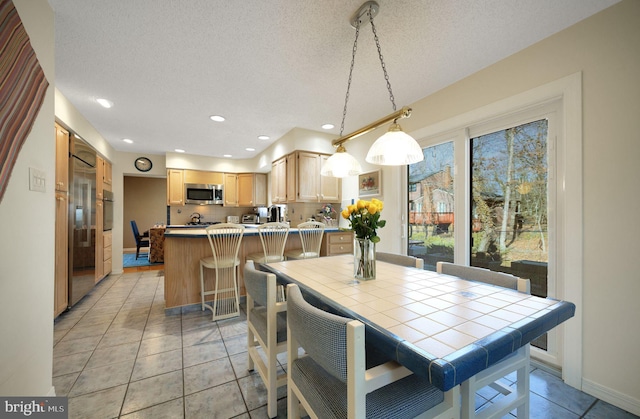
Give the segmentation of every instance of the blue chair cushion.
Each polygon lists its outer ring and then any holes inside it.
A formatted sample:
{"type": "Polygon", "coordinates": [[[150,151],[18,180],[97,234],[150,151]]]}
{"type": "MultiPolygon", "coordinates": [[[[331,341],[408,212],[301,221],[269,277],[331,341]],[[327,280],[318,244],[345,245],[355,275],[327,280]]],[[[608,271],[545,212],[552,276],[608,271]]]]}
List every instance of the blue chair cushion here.
{"type": "MultiPolygon", "coordinates": [[[[444,399],[444,393],[424,380],[413,374],[401,380],[397,381],[370,393],[366,397],[366,418],[400,418],[415,417],[441,403],[444,399]]],[[[347,418],[347,390],[346,383],[328,373],[310,357],[306,356],[296,360],[291,367],[291,378],[305,396],[315,413],[322,418],[347,418]]]]}

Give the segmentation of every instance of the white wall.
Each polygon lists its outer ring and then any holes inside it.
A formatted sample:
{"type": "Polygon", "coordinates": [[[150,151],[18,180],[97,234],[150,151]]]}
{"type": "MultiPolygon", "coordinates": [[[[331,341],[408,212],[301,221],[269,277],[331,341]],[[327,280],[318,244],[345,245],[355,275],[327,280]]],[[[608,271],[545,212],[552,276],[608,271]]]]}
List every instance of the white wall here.
{"type": "Polygon", "coordinates": [[[49,84],[44,101],[30,133],[19,154],[0,207],[0,229],[3,238],[0,242],[0,252],[2,269],[0,273],[0,328],[2,336],[0,340],[0,395],[43,396],[52,394],[53,313],[54,256],[55,199],[54,195],[55,169],[54,102],[54,23],[53,13],[46,0],[14,0],[14,4],[26,30],[49,84]],[[46,193],[29,191],[28,173],[30,167],[44,171],[46,175],[46,193]]]}
{"type": "MultiPolygon", "coordinates": [[[[640,196],[637,192],[640,178],[640,137],[637,121],[640,114],[640,47],[640,0],[625,0],[598,14],[413,104],[412,117],[401,121],[403,128],[410,133],[554,81],[578,72],[583,74],[583,209],[584,213],[583,242],[583,369],[582,390],[640,416],[640,357],[640,329],[636,324],[640,316],[640,275],[637,264],[640,235],[640,196]]],[[[402,197],[393,191],[405,168],[385,168],[383,172],[384,216],[390,223],[382,230],[380,248],[397,245],[393,238],[400,236],[401,205],[389,205],[402,197]]],[[[374,132],[346,147],[363,163],[368,147],[380,133],[374,132]]]]}

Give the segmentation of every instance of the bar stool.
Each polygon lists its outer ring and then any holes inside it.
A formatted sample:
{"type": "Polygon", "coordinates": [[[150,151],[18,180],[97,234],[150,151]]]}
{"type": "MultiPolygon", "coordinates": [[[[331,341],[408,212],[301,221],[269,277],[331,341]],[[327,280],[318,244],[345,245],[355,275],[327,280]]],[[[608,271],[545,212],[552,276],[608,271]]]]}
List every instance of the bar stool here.
{"type": "Polygon", "coordinates": [[[290,250],[285,253],[285,258],[294,260],[316,258],[320,256],[320,251],[325,225],[324,223],[313,221],[308,221],[298,225],[298,229],[301,242],[302,248],[290,250]]]}
{"type": "Polygon", "coordinates": [[[200,288],[202,311],[206,308],[212,311],[213,315],[212,320],[213,321],[239,316],[239,304],[237,270],[240,264],[238,257],[239,250],[245,227],[238,224],[223,223],[207,227],[205,230],[212,250],[212,256],[200,259],[200,288]],[[204,280],[204,268],[215,269],[215,286],[213,290],[206,290],[204,280]],[[213,305],[205,304],[205,297],[213,294],[213,305]]]}
{"type": "Polygon", "coordinates": [[[257,263],[265,263],[283,261],[284,259],[284,249],[289,231],[289,223],[270,222],[261,225],[257,228],[260,238],[262,244],[263,252],[259,253],[253,253],[246,256],[246,260],[252,260],[257,263]]]}

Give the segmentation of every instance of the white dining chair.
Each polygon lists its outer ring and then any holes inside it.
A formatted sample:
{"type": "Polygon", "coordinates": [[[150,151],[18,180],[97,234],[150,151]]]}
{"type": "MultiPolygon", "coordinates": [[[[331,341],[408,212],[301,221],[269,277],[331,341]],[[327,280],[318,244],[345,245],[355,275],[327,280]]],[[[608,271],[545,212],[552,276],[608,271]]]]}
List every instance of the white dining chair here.
{"type": "Polygon", "coordinates": [[[420,269],[424,269],[424,260],[420,258],[415,257],[406,255],[397,254],[382,252],[376,252],[376,260],[391,263],[397,265],[409,267],[415,267],[420,269]]]}
{"type": "Polygon", "coordinates": [[[316,308],[305,301],[297,285],[290,283],[287,287],[288,368],[287,395],[288,418],[300,418],[300,403],[311,418],[379,418],[404,417],[455,418],[459,416],[459,387],[444,393],[393,360],[367,369],[365,358],[365,325],[359,321],[335,315],[316,308]],[[302,347],[306,354],[299,357],[298,347],[302,347]]]}
{"type": "MultiPolygon", "coordinates": [[[[481,419],[500,418],[517,408],[517,418],[529,418],[529,372],[530,344],[526,344],[515,352],[462,383],[461,388],[461,417],[465,419],[476,418],[481,419]],[[487,385],[505,396],[498,399],[489,407],[475,413],[475,394],[487,385]],[[516,371],[516,388],[503,384],[500,380],[507,375],[516,371]]],[[[460,265],[441,261],[436,264],[436,272],[448,275],[502,287],[530,294],[530,281],[506,273],[493,271],[483,268],[460,265]]]]}
{"type": "Polygon", "coordinates": [[[253,261],[247,261],[244,268],[244,280],[246,291],[247,325],[248,365],[249,372],[256,368],[267,389],[267,411],[270,418],[277,417],[277,389],[287,384],[287,373],[278,376],[277,354],[287,352],[286,341],[287,337],[286,322],[286,315],[287,305],[286,301],[279,301],[279,291],[274,274],[256,270],[253,261]],[[266,360],[262,357],[261,352],[265,354],[266,360]]]}

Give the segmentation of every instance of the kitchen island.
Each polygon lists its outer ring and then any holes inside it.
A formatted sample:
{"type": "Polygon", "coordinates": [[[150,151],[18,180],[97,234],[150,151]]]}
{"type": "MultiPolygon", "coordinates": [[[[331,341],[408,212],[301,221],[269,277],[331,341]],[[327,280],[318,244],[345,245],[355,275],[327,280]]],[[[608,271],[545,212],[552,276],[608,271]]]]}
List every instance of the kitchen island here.
{"type": "MultiPolygon", "coordinates": [[[[199,260],[212,255],[210,245],[204,228],[173,228],[169,226],[164,233],[164,273],[165,309],[193,304],[200,304],[199,285],[200,277],[199,260]]],[[[238,283],[240,295],[246,295],[243,278],[243,268],[247,254],[262,252],[262,246],[257,228],[245,228],[238,256],[241,262],[238,277],[238,283]]],[[[285,246],[285,251],[302,247],[297,228],[291,228],[285,246]]],[[[215,285],[215,270],[205,268],[205,289],[213,289],[215,285]]],[[[327,227],[324,234],[339,231],[338,227],[327,227]]]]}

